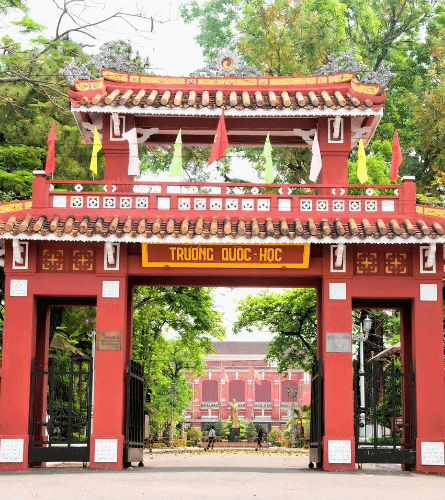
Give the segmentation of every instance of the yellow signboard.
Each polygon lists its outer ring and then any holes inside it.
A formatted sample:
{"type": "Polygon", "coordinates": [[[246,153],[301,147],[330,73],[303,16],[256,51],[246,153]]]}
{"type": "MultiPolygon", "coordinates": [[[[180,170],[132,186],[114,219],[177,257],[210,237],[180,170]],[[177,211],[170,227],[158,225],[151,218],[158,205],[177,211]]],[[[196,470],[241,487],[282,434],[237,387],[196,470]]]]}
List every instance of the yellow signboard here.
{"type": "Polygon", "coordinates": [[[242,245],[172,244],[160,243],[142,243],[142,267],[207,268],[296,268],[307,269],[309,266],[310,244],[262,245],[264,244],[242,245]]]}

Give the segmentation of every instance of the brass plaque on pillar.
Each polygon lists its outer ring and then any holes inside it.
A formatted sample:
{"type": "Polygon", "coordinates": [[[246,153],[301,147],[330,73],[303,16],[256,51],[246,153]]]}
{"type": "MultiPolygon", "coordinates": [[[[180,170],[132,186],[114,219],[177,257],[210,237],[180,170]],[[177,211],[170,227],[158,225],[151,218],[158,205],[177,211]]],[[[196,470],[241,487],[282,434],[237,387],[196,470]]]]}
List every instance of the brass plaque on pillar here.
{"type": "Polygon", "coordinates": [[[116,331],[101,331],[103,332],[98,332],[97,336],[98,346],[98,350],[118,351],[122,349],[122,332],[116,331]]]}

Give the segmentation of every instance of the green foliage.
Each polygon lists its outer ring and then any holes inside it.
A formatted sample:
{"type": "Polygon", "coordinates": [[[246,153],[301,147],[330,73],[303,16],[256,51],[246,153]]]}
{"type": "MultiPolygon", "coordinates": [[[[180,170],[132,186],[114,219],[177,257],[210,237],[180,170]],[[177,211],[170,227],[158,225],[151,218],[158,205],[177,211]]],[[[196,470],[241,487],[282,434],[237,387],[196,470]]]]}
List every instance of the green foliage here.
{"type": "Polygon", "coordinates": [[[243,329],[252,332],[256,329],[262,330],[266,329],[276,335],[270,343],[266,359],[277,363],[277,371],[281,373],[293,368],[300,367],[304,369],[310,369],[316,357],[316,293],[314,289],[291,289],[281,293],[271,292],[267,290],[261,292],[255,296],[248,296],[244,301],[240,301],[238,308],[239,315],[232,330],[236,333],[243,329]]]}
{"type": "Polygon", "coordinates": [[[247,424],[245,431],[245,434],[247,439],[251,438],[255,438],[257,435],[257,430],[255,425],[253,422],[249,421],[247,424]]]}
{"type": "MultiPolygon", "coordinates": [[[[390,382],[392,377],[388,377],[383,386],[383,396],[378,402],[376,410],[377,421],[384,427],[391,428],[391,423],[394,416],[392,403],[393,399],[396,401],[395,416],[398,417],[402,416],[402,406],[401,383],[401,378],[394,378],[393,380],[395,384],[395,392],[393,395],[393,389],[390,382]]],[[[400,359],[394,359],[393,361],[394,365],[392,365],[392,361],[388,362],[384,369],[387,371],[390,370],[392,374],[392,366],[394,366],[394,374],[401,374],[401,366],[400,359]]]]}
{"type": "Polygon", "coordinates": [[[187,376],[200,376],[204,371],[203,356],[213,351],[211,340],[223,338],[220,314],[213,309],[213,300],[210,289],[194,287],[138,287],[134,293],[133,340],[133,359],[144,363],[146,387],[152,390],[150,408],[154,414],[152,419],[161,425],[171,421],[172,406],[174,419],[178,419],[184,410],[188,407],[192,393],[191,385],[187,376]],[[170,340],[166,337],[170,333],[176,333],[177,338],[170,340]]]}
{"type": "Polygon", "coordinates": [[[199,428],[195,427],[190,427],[187,432],[187,436],[188,440],[195,441],[200,441],[202,437],[202,432],[199,428]]]}
{"type": "Polygon", "coordinates": [[[216,436],[220,437],[223,436],[224,432],[224,422],[221,420],[219,420],[215,426],[215,432],[216,436]]]}
{"type": "Polygon", "coordinates": [[[283,433],[281,429],[273,429],[269,432],[268,437],[269,441],[272,442],[281,441],[283,438],[283,433]]]}

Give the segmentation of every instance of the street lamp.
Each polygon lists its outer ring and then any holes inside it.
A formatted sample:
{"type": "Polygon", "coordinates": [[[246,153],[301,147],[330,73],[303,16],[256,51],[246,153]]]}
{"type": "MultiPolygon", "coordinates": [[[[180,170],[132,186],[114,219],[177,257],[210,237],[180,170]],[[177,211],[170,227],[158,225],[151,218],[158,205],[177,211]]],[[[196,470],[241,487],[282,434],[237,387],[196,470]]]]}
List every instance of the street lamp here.
{"type": "Polygon", "coordinates": [[[293,449],[296,445],[295,436],[295,400],[298,390],[297,386],[292,389],[289,387],[287,387],[286,390],[287,393],[292,402],[291,429],[292,436],[291,441],[291,446],[293,449]]]}
{"type": "Polygon", "coordinates": [[[365,434],[365,385],[364,362],[364,341],[368,340],[369,333],[371,329],[372,324],[372,320],[367,316],[360,324],[359,342],[360,342],[360,384],[360,436],[364,438],[365,434]]]}

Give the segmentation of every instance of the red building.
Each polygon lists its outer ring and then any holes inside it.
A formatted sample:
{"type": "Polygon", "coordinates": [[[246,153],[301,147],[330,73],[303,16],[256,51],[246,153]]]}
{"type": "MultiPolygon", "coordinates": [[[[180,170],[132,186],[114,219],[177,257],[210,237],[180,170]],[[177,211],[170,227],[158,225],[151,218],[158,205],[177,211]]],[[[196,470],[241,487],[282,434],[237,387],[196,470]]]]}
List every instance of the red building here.
{"type": "Polygon", "coordinates": [[[231,402],[235,399],[239,407],[239,417],[261,425],[269,430],[275,428],[281,428],[290,418],[293,404],[296,408],[310,404],[310,375],[302,370],[294,370],[279,375],[274,364],[264,359],[268,349],[266,342],[221,341],[212,343],[216,353],[206,356],[206,372],[204,376],[193,380],[194,393],[192,406],[186,410],[186,424],[197,427],[212,422],[229,419],[231,402]],[[294,399],[289,393],[295,392],[294,399]]]}

